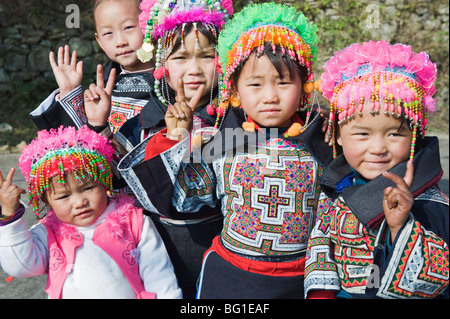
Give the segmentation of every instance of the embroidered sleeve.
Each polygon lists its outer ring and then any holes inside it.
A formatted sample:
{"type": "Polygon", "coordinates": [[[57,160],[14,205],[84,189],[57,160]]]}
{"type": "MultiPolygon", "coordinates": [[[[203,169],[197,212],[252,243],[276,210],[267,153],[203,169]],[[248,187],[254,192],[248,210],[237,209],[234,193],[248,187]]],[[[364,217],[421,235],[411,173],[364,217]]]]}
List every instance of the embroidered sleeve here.
{"type": "Polygon", "coordinates": [[[197,212],[202,206],[207,205],[213,207],[215,206],[216,200],[214,193],[216,183],[216,179],[211,167],[200,158],[194,158],[186,154],[191,154],[190,150],[191,140],[188,138],[182,142],[165,152],[161,154],[165,166],[173,181],[174,189],[172,199],[172,204],[178,212],[197,212]]]}
{"type": "Polygon", "coordinates": [[[145,161],[145,151],[149,138],[147,138],[131,152],[125,156],[119,164],[119,171],[135,194],[140,202],[146,210],[167,216],[168,212],[173,208],[178,212],[197,212],[203,205],[215,206],[216,199],[214,195],[216,179],[211,167],[200,159],[196,161],[191,160],[190,138],[188,138],[178,143],[166,151],[145,161]]]}
{"type": "Polygon", "coordinates": [[[340,290],[339,278],[336,263],[334,259],[333,249],[330,234],[333,212],[331,199],[322,194],[318,202],[317,215],[315,225],[311,232],[307,251],[305,267],[305,279],[304,283],[305,289],[305,297],[307,297],[308,293],[314,290],[340,290]]]}
{"type": "Polygon", "coordinates": [[[79,128],[84,125],[87,121],[86,116],[84,110],[84,102],[81,85],[62,98],[59,101],[64,110],[68,114],[75,124],[77,128],[79,128]]]}
{"type": "Polygon", "coordinates": [[[448,286],[449,274],[449,251],[447,243],[431,231],[427,230],[416,220],[411,216],[399,233],[384,264],[379,271],[382,276],[377,296],[384,298],[434,298],[439,294],[448,286]]]}

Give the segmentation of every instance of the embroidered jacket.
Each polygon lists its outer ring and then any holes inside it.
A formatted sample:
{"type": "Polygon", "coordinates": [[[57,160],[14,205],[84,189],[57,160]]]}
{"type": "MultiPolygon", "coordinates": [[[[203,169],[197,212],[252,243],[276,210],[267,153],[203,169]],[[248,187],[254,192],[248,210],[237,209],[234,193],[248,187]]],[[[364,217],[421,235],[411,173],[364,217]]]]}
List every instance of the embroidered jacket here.
{"type": "MultiPolygon", "coordinates": [[[[319,214],[308,245],[305,275],[305,294],[316,289],[340,291],[338,296],[364,298],[425,298],[436,297],[448,286],[449,272],[449,252],[448,248],[449,230],[449,200],[439,189],[437,184],[442,175],[442,170],[439,160],[437,137],[424,139],[425,147],[414,156],[414,180],[410,188],[415,199],[409,218],[391,245],[388,225],[385,221],[382,205],[383,191],[387,186],[393,186],[391,181],[381,176],[362,185],[355,185],[345,183],[351,173],[350,167],[342,155],[332,162],[321,178],[322,187],[332,196],[337,197],[333,206],[319,214]]],[[[402,163],[390,170],[403,177],[407,163],[402,163]]]]}
{"type": "Polygon", "coordinates": [[[244,118],[242,110],[233,108],[228,111],[221,129],[202,149],[191,152],[190,140],[186,139],[155,157],[142,162],[145,143],[137,147],[136,152],[128,154],[119,165],[119,169],[145,209],[170,217],[186,214],[201,214],[204,208],[221,206],[224,222],[221,238],[225,247],[235,252],[247,255],[266,256],[279,256],[297,254],[304,254],[321,193],[318,180],[323,168],[331,159],[331,149],[324,143],[319,116],[311,123],[310,127],[298,137],[286,139],[277,135],[268,137],[263,133],[245,133],[248,139],[238,138],[244,134],[241,128],[244,118]]]}
{"type": "Polygon", "coordinates": [[[150,219],[142,216],[142,210],[135,207],[131,198],[120,196],[112,201],[93,226],[77,227],[60,222],[51,210],[44,220],[28,232],[21,232],[17,235],[18,226],[22,229],[23,219],[12,225],[0,227],[0,236],[3,240],[0,249],[0,261],[6,272],[19,277],[48,273],[46,291],[52,299],[63,298],[147,298],[180,298],[181,294],[171,263],[160,237],[150,219]]]}

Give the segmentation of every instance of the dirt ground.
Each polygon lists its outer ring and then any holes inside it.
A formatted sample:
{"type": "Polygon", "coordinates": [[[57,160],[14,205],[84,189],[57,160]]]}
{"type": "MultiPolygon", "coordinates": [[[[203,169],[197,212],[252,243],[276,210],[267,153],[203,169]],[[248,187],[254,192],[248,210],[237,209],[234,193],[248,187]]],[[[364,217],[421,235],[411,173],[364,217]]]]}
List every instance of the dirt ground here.
{"type": "MultiPolygon", "coordinates": [[[[42,276],[27,278],[15,278],[9,281],[9,276],[0,268],[0,300],[7,299],[43,299],[47,298],[47,294],[44,291],[46,283],[46,275],[42,276]]],[[[449,196],[449,136],[446,134],[438,134],[428,133],[428,136],[437,135],[440,142],[440,153],[442,166],[444,170],[444,174],[440,184],[442,190],[449,196]]],[[[16,173],[14,177],[14,182],[21,187],[26,188],[24,179],[17,167],[17,161],[20,154],[2,154],[0,157],[0,169],[5,177],[11,167],[16,167],[16,173]]],[[[37,222],[35,215],[31,212],[31,208],[27,208],[27,211],[25,217],[29,227],[37,222]]],[[[23,202],[26,202],[26,196],[22,197],[23,202]]]]}

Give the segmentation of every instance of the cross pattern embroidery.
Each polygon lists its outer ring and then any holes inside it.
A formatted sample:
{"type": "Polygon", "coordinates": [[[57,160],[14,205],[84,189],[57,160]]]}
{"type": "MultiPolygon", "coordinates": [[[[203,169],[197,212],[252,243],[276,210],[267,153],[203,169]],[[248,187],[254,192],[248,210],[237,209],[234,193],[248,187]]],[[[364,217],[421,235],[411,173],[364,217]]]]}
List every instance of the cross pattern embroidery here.
{"type": "Polygon", "coordinates": [[[275,217],[277,216],[278,206],[279,205],[289,206],[289,198],[287,198],[279,196],[279,186],[277,185],[271,185],[270,187],[270,191],[268,196],[264,195],[259,195],[258,198],[258,202],[268,204],[269,207],[268,212],[268,216],[271,217],[275,217]]]}

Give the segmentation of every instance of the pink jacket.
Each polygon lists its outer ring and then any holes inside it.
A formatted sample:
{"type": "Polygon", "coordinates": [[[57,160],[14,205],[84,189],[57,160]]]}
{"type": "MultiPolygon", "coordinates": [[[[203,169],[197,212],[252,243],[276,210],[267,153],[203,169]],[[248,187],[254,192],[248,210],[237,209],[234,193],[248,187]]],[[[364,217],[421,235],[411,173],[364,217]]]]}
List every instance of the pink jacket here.
{"type": "MultiPolygon", "coordinates": [[[[141,235],[143,222],[142,210],[133,205],[133,200],[127,196],[120,196],[112,200],[117,204],[114,211],[109,214],[105,221],[98,225],[94,231],[93,242],[108,254],[117,264],[129,282],[135,292],[138,299],[154,299],[156,294],[146,292],[139,273],[139,267],[137,261],[137,253],[136,248],[139,243],[141,235]]],[[[74,264],[75,253],[77,248],[83,245],[83,236],[72,226],[59,221],[52,210],[51,210],[43,221],[48,233],[49,261],[48,277],[47,282],[46,291],[52,299],[60,299],[64,283],[74,264]]]]}

